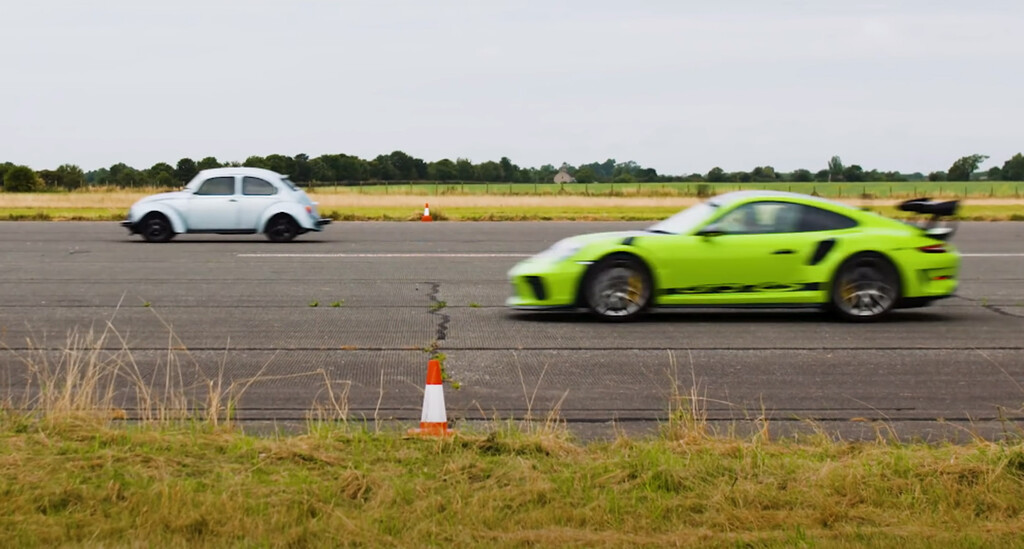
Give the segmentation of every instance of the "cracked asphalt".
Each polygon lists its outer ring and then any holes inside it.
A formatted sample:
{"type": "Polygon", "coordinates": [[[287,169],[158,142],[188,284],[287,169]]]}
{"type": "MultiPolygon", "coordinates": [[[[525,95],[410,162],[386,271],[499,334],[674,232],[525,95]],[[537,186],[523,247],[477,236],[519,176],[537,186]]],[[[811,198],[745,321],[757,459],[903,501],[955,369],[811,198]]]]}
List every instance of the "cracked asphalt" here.
{"type": "Polygon", "coordinates": [[[145,244],[113,223],[0,222],[0,390],[16,396],[25,392],[25,362],[58,364],[74,337],[102,347],[107,357],[130,355],[142,377],[157,387],[171,370],[187,383],[223,376],[228,383],[257,378],[242,398],[241,418],[255,422],[297,420],[343,393],[350,416],[368,421],[418,421],[428,357],[443,352],[447,373],[461,388],[445,387],[448,415],[457,426],[500,418],[544,417],[553,410],[583,437],[653,432],[666,417],[673,395],[696,393],[714,427],[744,430],[768,421],[776,432],[822,429],[846,437],[873,437],[884,430],[927,440],[1006,436],[1024,425],[1024,223],[962,223],[954,240],[966,256],[959,295],[929,308],[896,312],[886,323],[846,325],[814,311],[714,311],[658,312],[642,321],[623,325],[595,322],[580,314],[514,314],[503,307],[509,288],[504,273],[519,259],[571,234],[642,227],[643,223],[338,223],[286,245],[274,245],[257,236],[181,236],[166,245],[145,244]]]}

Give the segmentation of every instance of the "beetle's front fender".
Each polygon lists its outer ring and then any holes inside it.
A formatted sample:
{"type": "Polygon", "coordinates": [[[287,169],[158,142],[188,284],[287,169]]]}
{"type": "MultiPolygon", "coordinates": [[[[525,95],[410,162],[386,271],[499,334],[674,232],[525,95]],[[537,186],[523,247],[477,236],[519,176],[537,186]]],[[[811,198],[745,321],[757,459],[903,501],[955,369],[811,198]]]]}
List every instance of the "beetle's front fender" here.
{"type": "Polygon", "coordinates": [[[146,216],[152,213],[158,213],[164,215],[170,222],[174,232],[180,234],[187,232],[187,226],[182,215],[175,209],[167,205],[159,202],[145,205],[145,209],[141,209],[132,214],[132,219],[137,226],[146,216]]]}

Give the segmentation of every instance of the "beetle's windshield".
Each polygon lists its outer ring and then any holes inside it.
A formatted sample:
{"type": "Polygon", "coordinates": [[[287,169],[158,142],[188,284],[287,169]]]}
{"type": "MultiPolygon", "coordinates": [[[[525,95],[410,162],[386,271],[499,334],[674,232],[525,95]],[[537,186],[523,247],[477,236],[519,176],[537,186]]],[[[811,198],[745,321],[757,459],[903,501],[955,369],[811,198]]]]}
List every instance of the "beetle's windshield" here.
{"type": "Polygon", "coordinates": [[[675,234],[684,234],[689,232],[698,227],[701,223],[709,218],[715,211],[716,205],[707,202],[703,202],[680,212],[648,228],[647,231],[656,233],[675,234]]]}

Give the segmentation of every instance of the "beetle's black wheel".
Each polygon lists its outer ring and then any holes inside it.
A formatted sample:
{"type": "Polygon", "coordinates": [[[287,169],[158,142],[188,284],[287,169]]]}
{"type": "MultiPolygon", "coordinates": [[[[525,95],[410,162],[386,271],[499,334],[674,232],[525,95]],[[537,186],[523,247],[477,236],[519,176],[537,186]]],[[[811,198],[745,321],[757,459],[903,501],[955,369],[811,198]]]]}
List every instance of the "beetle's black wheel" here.
{"type": "Polygon", "coordinates": [[[144,218],[140,223],[140,233],[145,240],[152,243],[161,243],[169,241],[175,234],[171,225],[168,219],[162,215],[158,214],[152,214],[144,218]]]}
{"type": "Polygon", "coordinates": [[[284,215],[279,215],[268,222],[265,232],[268,239],[273,242],[288,242],[294,239],[298,235],[299,231],[298,226],[290,216],[284,215]]]}

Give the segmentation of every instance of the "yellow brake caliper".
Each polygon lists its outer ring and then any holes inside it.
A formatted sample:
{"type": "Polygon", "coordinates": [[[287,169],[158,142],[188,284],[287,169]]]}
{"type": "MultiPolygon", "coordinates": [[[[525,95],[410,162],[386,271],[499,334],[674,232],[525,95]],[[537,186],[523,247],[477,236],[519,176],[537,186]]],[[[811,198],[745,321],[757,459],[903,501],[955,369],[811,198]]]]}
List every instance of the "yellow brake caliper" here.
{"type": "Polygon", "coordinates": [[[632,274],[628,280],[628,292],[630,300],[634,303],[638,303],[643,289],[643,282],[642,277],[638,274],[632,274]]]}

